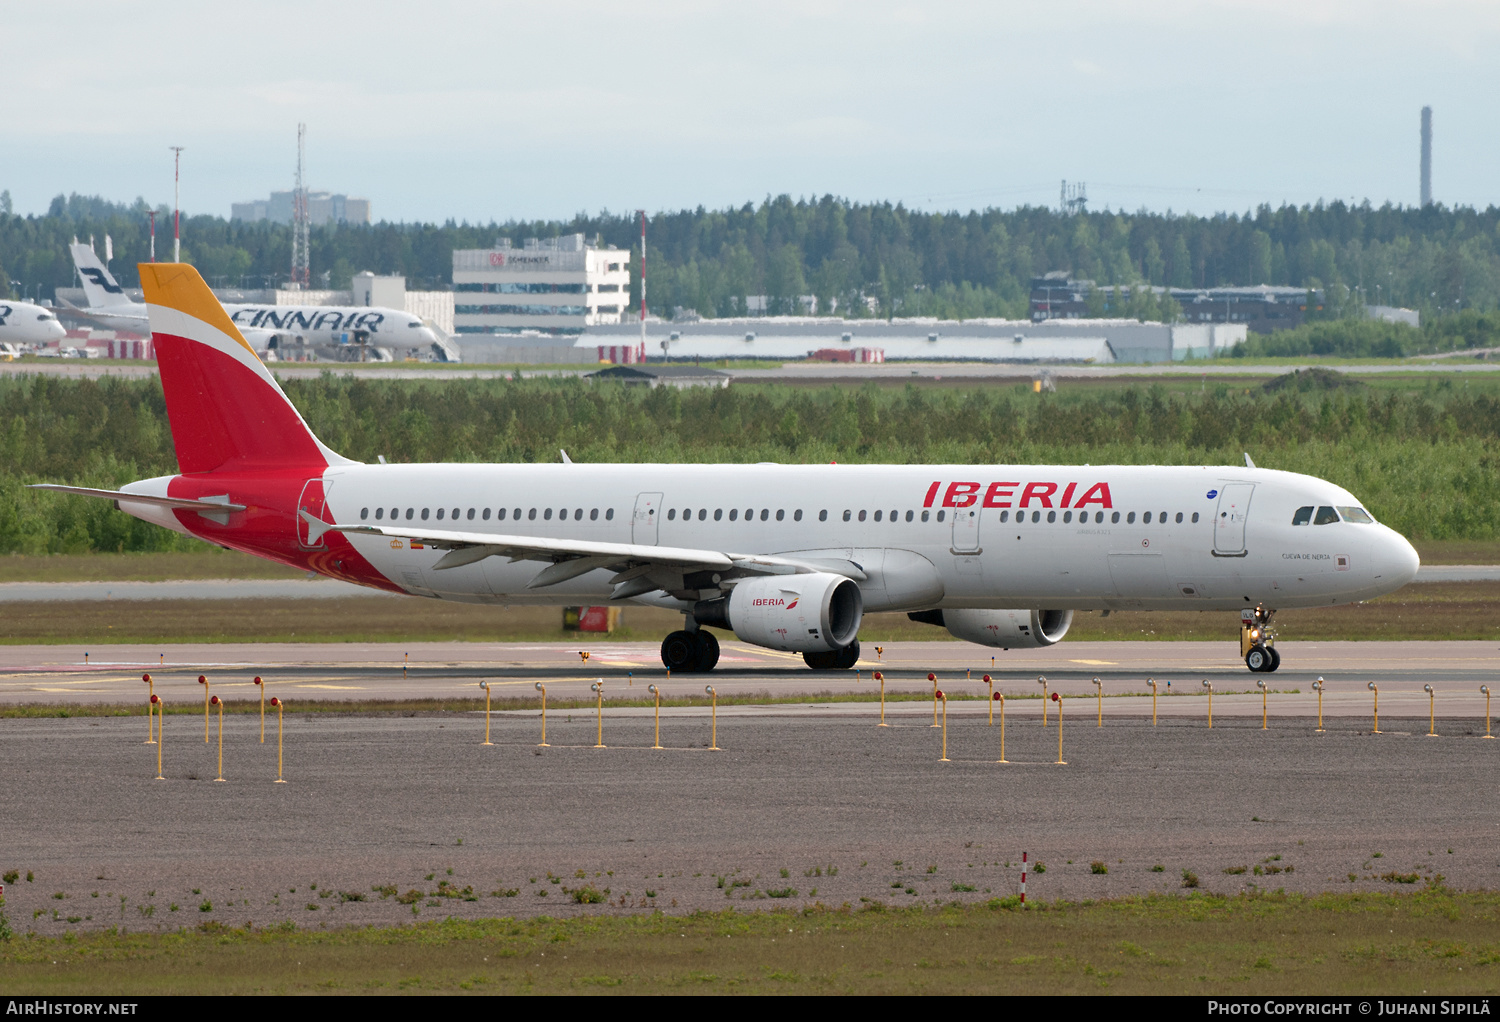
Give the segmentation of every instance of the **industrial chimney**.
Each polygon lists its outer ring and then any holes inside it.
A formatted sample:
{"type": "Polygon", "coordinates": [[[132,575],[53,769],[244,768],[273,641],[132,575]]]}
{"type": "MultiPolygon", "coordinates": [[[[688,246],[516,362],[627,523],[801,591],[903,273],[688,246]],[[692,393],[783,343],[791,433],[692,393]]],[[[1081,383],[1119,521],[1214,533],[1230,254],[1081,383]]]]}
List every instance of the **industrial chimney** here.
{"type": "Polygon", "coordinates": [[[1420,131],[1421,145],[1420,168],[1420,196],[1421,206],[1425,207],[1432,204],[1431,172],[1432,142],[1432,107],[1424,106],[1421,111],[1421,127],[1420,131]]]}

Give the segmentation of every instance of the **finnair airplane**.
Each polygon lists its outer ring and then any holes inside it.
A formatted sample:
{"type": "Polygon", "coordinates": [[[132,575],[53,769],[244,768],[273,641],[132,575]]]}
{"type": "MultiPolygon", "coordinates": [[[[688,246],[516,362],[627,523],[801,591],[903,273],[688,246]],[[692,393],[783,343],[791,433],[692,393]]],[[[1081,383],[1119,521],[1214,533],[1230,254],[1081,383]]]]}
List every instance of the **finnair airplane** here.
{"type": "MultiPolygon", "coordinates": [[[[365,357],[372,361],[391,361],[395,352],[439,346],[445,359],[456,360],[457,353],[439,342],[434,331],[413,314],[388,308],[356,306],[284,306],[253,304],[230,304],[223,306],[245,340],[261,357],[290,358],[303,353],[335,358],[365,348],[365,357]]],[[[75,242],[69,249],[81,277],[88,308],[71,307],[75,313],[111,329],[149,333],[147,306],[131,301],[89,245],[75,242]]]]}
{"type": "Polygon", "coordinates": [[[1002,649],[1051,645],[1064,637],[1076,611],[1101,608],[1240,611],[1248,668],[1273,671],[1280,661],[1264,629],[1275,608],[1327,606],[1366,600],[1397,589],[1416,577],[1418,555],[1402,536],[1374,520],[1349,491],[1307,475],[1246,467],[1008,465],[854,466],[794,465],[362,464],[340,456],[318,440],[193,268],[179,264],[142,264],[141,271],[180,474],[135,482],[116,492],[46,484],[42,488],[108,498],[128,514],[220,545],[382,590],[483,605],[641,603],[680,611],[685,623],[661,644],[662,663],[675,671],[710,671],[718,660],[718,642],[704,624],[732,630],[742,641],[802,655],[813,669],[851,668],[858,661],[861,617],[869,611],[902,611],[971,642],[1002,649]]]}
{"type": "Polygon", "coordinates": [[[0,299],[0,342],[16,345],[27,344],[46,345],[65,337],[67,332],[51,309],[24,302],[0,299]]]}

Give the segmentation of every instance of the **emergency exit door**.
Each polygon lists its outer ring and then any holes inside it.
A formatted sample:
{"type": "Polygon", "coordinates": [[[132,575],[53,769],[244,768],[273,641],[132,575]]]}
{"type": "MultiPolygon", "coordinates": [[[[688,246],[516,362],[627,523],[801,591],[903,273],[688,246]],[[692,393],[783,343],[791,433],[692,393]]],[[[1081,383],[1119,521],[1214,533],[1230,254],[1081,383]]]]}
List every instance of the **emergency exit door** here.
{"type": "Polygon", "coordinates": [[[632,522],[632,540],[635,544],[654,545],[658,544],[658,526],[663,493],[642,493],[637,496],[632,522]]]}

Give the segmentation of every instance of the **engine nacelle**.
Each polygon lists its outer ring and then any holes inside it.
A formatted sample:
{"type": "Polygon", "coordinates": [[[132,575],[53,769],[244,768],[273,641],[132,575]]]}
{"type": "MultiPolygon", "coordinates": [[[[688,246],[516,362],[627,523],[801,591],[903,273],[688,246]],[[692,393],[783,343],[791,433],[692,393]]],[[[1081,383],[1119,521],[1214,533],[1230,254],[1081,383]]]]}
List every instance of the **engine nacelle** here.
{"type": "Polygon", "coordinates": [[[941,625],[957,638],[983,645],[1004,648],[1033,648],[1049,646],[1061,640],[1070,628],[1074,612],[1070,610],[1044,610],[1010,609],[997,610],[949,609],[908,615],[914,620],[941,625]]]}
{"type": "Polygon", "coordinates": [[[863,611],[862,591],[852,579],[832,573],[809,573],[753,578],[738,582],[726,598],[697,604],[694,614],[699,623],[731,628],[742,641],[773,649],[792,652],[826,652],[845,648],[857,638],[863,611]]]}

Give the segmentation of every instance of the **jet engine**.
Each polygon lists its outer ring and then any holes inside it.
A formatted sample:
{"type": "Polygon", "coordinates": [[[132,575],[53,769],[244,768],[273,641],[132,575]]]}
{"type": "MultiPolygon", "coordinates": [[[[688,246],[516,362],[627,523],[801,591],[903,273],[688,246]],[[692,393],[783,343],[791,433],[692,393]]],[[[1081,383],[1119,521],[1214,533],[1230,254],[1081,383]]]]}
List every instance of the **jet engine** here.
{"type": "Polygon", "coordinates": [[[852,579],[832,573],[806,573],[753,578],[738,582],[727,597],[698,603],[693,613],[698,623],[729,628],[742,640],[768,648],[792,652],[826,652],[844,649],[856,640],[864,609],[861,591],[852,579]]]}
{"type": "Polygon", "coordinates": [[[1070,628],[1074,612],[1070,610],[1042,610],[1014,609],[994,610],[951,609],[926,611],[907,615],[911,620],[943,626],[957,638],[983,645],[1004,648],[1032,648],[1049,646],[1061,640],[1070,628]]]}

